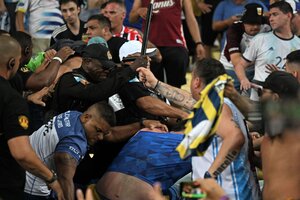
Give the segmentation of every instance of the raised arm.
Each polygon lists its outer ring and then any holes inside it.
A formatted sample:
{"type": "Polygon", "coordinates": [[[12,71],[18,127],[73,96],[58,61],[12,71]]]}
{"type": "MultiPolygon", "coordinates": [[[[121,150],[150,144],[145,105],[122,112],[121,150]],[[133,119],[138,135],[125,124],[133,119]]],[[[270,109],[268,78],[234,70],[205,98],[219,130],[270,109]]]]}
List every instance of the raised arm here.
{"type": "Polygon", "coordinates": [[[58,51],[54,57],[59,58],[57,59],[52,59],[49,65],[43,70],[37,73],[33,73],[26,82],[26,87],[27,89],[35,91],[40,90],[44,87],[47,87],[51,85],[54,81],[57,75],[60,66],[69,56],[74,54],[74,50],[71,49],[71,48],[67,46],[62,48],[58,51]]]}
{"type": "Polygon", "coordinates": [[[162,82],[158,81],[150,70],[145,68],[138,68],[137,71],[139,72],[140,80],[144,83],[146,87],[150,88],[158,92],[170,101],[189,110],[192,110],[194,105],[197,101],[192,98],[192,95],[188,92],[178,88],[174,87],[162,82]]]}
{"type": "Polygon", "coordinates": [[[59,152],[55,152],[54,157],[55,165],[57,170],[58,180],[63,190],[64,195],[65,199],[72,200],[74,199],[74,193],[75,195],[73,179],[76,169],[78,163],[76,159],[74,157],[67,153],[59,152]]]}

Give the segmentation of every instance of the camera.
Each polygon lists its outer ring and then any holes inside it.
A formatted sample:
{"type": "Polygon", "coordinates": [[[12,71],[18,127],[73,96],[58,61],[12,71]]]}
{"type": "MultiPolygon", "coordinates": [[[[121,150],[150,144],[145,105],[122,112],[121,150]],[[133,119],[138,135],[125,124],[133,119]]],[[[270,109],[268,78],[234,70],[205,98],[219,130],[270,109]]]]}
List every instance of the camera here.
{"type": "Polygon", "coordinates": [[[189,200],[205,198],[206,196],[197,185],[196,187],[193,182],[181,182],[180,185],[180,194],[185,200],[189,200]]]}

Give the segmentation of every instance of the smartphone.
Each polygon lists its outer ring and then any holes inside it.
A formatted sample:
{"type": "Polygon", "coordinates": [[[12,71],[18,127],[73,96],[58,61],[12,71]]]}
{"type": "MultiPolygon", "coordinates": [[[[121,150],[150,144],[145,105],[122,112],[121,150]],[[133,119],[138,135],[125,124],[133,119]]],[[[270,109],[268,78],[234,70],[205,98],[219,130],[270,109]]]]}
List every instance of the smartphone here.
{"type": "Polygon", "coordinates": [[[193,182],[181,182],[180,185],[180,191],[181,197],[182,197],[187,200],[192,199],[198,199],[205,198],[206,196],[197,185],[196,187],[193,182]]]}

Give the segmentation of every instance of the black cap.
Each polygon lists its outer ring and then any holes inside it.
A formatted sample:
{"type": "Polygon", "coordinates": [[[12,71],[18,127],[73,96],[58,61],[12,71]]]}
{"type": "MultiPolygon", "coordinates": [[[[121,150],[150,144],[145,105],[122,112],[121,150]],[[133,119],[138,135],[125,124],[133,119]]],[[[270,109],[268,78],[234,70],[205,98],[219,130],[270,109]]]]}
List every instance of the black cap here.
{"type": "Polygon", "coordinates": [[[263,8],[260,4],[254,3],[250,3],[246,5],[245,6],[245,10],[241,19],[242,22],[248,24],[262,24],[263,22],[263,8]]]}
{"type": "Polygon", "coordinates": [[[290,73],[289,73],[282,71],[274,71],[267,77],[264,83],[264,86],[262,86],[266,89],[269,89],[274,92],[278,94],[280,97],[281,98],[297,98],[298,96],[299,88],[299,84],[297,79],[290,73]]]}
{"type": "Polygon", "coordinates": [[[85,58],[91,58],[99,60],[103,66],[104,69],[112,69],[117,65],[111,60],[112,58],[111,54],[109,50],[109,49],[104,46],[100,44],[91,44],[87,46],[86,46],[82,53],[82,57],[85,58]]]}

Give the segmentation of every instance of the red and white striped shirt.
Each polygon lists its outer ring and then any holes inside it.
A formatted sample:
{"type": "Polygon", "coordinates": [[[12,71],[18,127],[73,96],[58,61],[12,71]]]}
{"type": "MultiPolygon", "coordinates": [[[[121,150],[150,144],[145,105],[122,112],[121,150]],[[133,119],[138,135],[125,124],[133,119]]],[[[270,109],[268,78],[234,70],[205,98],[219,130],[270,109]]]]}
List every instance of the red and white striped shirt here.
{"type": "Polygon", "coordinates": [[[142,37],[138,31],[134,29],[129,27],[123,26],[121,32],[113,35],[115,37],[121,37],[130,41],[131,40],[136,40],[142,42],[142,37]]]}

